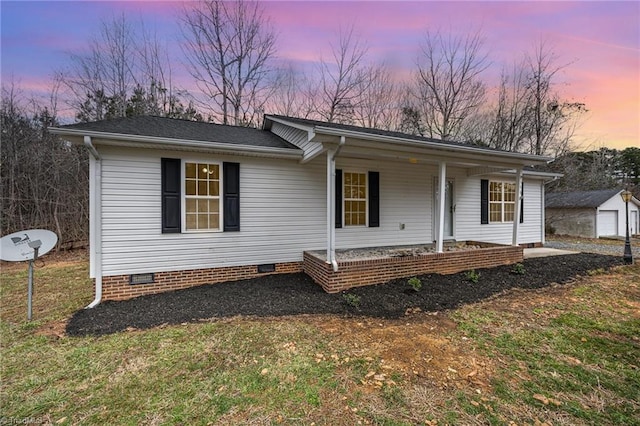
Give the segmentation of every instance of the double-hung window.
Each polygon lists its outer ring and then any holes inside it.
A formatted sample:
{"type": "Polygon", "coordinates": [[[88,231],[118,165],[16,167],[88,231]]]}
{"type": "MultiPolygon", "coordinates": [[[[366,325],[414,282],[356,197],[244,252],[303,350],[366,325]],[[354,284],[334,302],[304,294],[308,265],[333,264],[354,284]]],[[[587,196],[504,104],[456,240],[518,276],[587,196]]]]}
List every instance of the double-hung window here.
{"type": "Polygon", "coordinates": [[[185,229],[188,231],[204,230],[211,231],[221,230],[221,212],[222,206],[220,194],[221,194],[221,164],[211,163],[184,162],[184,167],[184,216],[185,229]]]}
{"type": "Polygon", "coordinates": [[[515,213],[516,190],[515,183],[499,181],[489,181],[489,216],[490,222],[513,222],[515,213]]]}
{"type": "Polygon", "coordinates": [[[344,175],[344,222],[345,226],[367,226],[367,173],[345,172],[344,175]]]}

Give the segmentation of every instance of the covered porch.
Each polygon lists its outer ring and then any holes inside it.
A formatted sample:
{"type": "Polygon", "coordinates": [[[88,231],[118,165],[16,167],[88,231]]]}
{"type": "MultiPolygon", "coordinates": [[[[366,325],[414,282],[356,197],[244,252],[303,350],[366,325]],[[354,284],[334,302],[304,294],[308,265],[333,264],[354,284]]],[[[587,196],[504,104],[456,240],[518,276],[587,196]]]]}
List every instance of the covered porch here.
{"type": "Polygon", "coordinates": [[[324,249],[304,251],[303,269],[328,292],[337,292],[351,287],[381,283],[392,279],[427,273],[451,273],[518,262],[522,261],[522,244],[540,244],[544,242],[541,199],[544,189],[544,178],[533,178],[527,167],[546,163],[549,158],[526,154],[495,150],[466,144],[361,127],[293,118],[272,116],[267,119],[268,128],[300,146],[305,151],[301,163],[324,167],[326,190],[326,245],[324,249]],[[379,247],[397,247],[416,244],[429,246],[429,250],[409,256],[382,255],[366,259],[340,259],[340,250],[379,247]],[[522,238],[524,179],[528,180],[530,201],[526,237],[522,238]],[[495,218],[496,188],[509,187],[508,198],[503,192],[500,216],[495,218]],[[446,250],[449,242],[463,248],[459,250],[446,250]]]}

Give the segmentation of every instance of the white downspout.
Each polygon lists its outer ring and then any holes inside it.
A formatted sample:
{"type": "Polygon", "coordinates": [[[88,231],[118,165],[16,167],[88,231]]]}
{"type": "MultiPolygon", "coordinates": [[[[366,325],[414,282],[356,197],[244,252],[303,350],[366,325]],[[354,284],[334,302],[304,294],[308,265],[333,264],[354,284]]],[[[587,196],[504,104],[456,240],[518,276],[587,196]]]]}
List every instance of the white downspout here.
{"type": "Polygon", "coordinates": [[[89,234],[93,236],[91,249],[93,254],[94,266],[93,270],[95,279],[95,299],[84,309],[94,308],[101,302],[102,296],[102,252],[101,247],[102,243],[101,234],[101,207],[102,185],[102,159],[96,149],[93,145],[90,136],[84,136],[84,144],[88,149],[94,160],[94,191],[93,202],[90,208],[90,214],[93,218],[92,222],[93,226],[89,234]]]}
{"type": "Polygon", "coordinates": [[[334,272],[338,272],[338,265],[335,253],[335,170],[335,160],[344,145],[346,141],[345,137],[341,135],[339,144],[337,148],[334,152],[328,151],[327,154],[327,243],[327,260],[332,266],[334,272]]]}

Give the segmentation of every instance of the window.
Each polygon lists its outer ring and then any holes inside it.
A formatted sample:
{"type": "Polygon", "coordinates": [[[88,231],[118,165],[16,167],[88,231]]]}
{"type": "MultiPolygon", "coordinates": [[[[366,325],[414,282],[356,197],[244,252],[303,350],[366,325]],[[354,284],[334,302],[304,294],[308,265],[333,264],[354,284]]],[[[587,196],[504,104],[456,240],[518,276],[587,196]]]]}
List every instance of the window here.
{"type": "Polygon", "coordinates": [[[362,173],[344,172],[344,222],[345,226],[366,226],[367,222],[367,173],[362,173]]]}
{"type": "Polygon", "coordinates": [[[514,221],[516,194],[515,187],[515,183],[492,181],[489,184],[489,216],[490,222],[510,222],[514,221]]]}
{"type": "Polygon", "coordinates": [[[221,207],[220,192],[220,164],[184,162],[185,178],[185,210],[185,229],[189,231],[196,230],[220,230],[221,207]]]}

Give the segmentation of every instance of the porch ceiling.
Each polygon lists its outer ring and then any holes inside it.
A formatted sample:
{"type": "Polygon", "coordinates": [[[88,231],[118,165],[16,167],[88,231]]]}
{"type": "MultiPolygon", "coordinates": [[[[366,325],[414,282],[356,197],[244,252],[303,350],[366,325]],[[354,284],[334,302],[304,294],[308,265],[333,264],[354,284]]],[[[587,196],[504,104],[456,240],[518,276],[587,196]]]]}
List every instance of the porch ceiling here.
{"type": "MultiPolygon", "coordinates": [[[[397,145],[392,145],[385,143],[352,139],[347,139],[338,157],[373,160],[393,161],[410,164],[425,164],[436,165],[441,162],[445,162],[450,166],[467,169],[468,176],[511,170],[529,165],[546,163],[546,160],[534,162],[515,158],[503,158],[499,156],[460,151],[452,151],[420,146],[416,147],[397,145]]],[[[333,142],[324,142],[325,149],[333,149],[333,142]]]]}
{"type": "Polygon", "coordinates": [[[346,142],[340,152],[340,157],[404,162],[414,164],[437,164],[443,161],[452,166],[469,169],[469,175],[473,175],[517,169],[526,166],[546,164],[551,158],[534,155],[510,152],[459,144],[454,145],[431,143],[387,137],[372,137],[363,134],[349,135],[339,135],[332,130],[330,133],[321,133],[316,127],[316,135],[314,140],[322,143],[325,149],[335,149],[341,136],[345,136],[346,142]]]}

